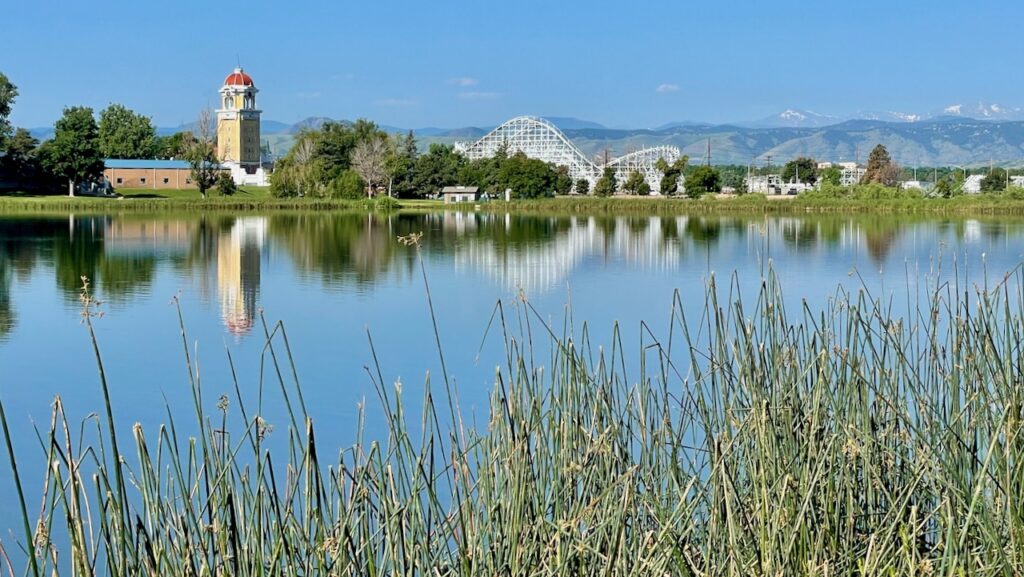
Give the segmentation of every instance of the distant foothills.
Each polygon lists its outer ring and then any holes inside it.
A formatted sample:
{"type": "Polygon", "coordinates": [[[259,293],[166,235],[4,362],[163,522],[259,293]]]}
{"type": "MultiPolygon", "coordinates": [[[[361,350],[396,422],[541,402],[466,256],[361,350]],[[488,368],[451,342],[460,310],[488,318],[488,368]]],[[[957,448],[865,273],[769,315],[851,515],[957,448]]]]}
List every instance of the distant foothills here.
{"type": "MultiPolygon", "coordinates": [[[[864,163],[871,148],[880,143],[886,147],[895,161],[905,166],[985,166],[1024,167],[1024,120],[1006,120],[1014,117],[998,107],[980,106],[970,108],[950,107],[945,115],[864,114],[872,118],[840,119],[804,111],[788,110],[760,121],[719,124],[696,122],[677,122],[650,129],[610,128],[595,122],[565,117],[544,117],[559,128],[588,156],[605,150],[620,151],[662,145],[676,146],[693,160],[705,161],[709,143],[712,164],[760,165],[770,160],[778,164],[800,157],[864,163]],[[981,118],[953,114],[957,112],[976,114],[981,118]]],[[[311,117],[292,124],[269,120],[261,121],[261,137],[273,157],[285,156],[295,137],[302,129],[317,129],[331,118],[311,117]]],[[[433,143],[451,144],[458,141],[471,141],[486,135],[494,126],[447,128],[429,127],[412,129],[420,149],[425,150],[433,143]]],[[[193,128],[188,124],[176,127],[157,128],[157,134],[168,135],[193,128]]],[[[53,127],[30,130],[37,139],[45,140],[53,135],[53,127]]],[[[381,126],[382,131],[406,134],[408,127],[381,126]]]]}

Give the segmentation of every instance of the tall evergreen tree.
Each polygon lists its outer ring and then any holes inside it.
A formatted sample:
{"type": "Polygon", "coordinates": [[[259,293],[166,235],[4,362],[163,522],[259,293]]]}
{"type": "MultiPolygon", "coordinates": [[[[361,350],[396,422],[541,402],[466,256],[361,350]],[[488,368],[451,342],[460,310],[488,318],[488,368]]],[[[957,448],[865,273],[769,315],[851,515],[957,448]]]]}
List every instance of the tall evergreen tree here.
{"type": "Polygon", "coordinates": [[[393,178],[392,191],[394,195],[400,198],[405,198],[415,196],[416,192],[414,185],[416,163],[418,152],[416,141],[412,130],[409,130],[394,149],[394,153],[389,162],[389,170],[393,178]]]}
{"type": "Polygon", "coordinates": [[[861,184],[865,184],[878,183],[887,186],[895,186],[899,181],[901,170],[892,160],[885,146],[879,143],[870,153],[866,170],[861,180],[861,184]]]}

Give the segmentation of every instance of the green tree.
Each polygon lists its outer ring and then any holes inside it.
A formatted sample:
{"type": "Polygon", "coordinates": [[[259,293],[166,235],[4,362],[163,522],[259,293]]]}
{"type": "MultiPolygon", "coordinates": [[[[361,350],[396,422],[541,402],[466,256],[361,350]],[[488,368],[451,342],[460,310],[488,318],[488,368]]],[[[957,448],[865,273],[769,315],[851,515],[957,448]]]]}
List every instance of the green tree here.
{"type": "Polygon", "coordinates": [[[39,162],[38,153],[39,142],[31,134],[27,129],[19,128],[7,142],[5,155],[0,156],[0,173],[4,173],[9,178],[22,185],[29,184],[35,184],[42,175],[42,169],[39,162]]]}
{"type": "Polygon", "coordinates": [[[512,189],[512,198],[534,198],[554,195],[557,178],[556,170],[550,165],[540,160],[527,157],[524,153],[518,152],[502,163],[498,176],[498,185],[512,189]]]}
{"type": "Polygon", "coordinates": [[[347,169],[351,167],[352,154],[359,143],[369,141],[373,139],[387,138],[387,134],[379,129],[375,123],[364,119],[360,119],[353,123],[326,122],[316,133],[316,148],[313,152],[313,158],[321,162],[324,170],[324,179],[331,180],[347,169]]]}
{"type": "Polygon", "coordinates": [[[452,146],[434,143],[430,145],[427,153],[419,156],[416,162],[414,171],[413,186],[418,194],[427,195],[437,194],[445,186],[467,183],[459,182],[459,176],[466,164],[465,158],[454,151],[452,146]]]}
{"type": "Polygon", "coordinates": [[[7,76],[0,72],[0,150],[3,150],[5,141],[11,130],[9,119],[14,103],[18,94],[17,87],[9,80],[7,76]]]}
{"type": "Polygon", "coordinates": [[[608,197],[614,194],[618,187],[615,171],[613,168],[606,166],[601,177],[596,183],[594,187],[594,195],[602,197],[608,197]]]}
{"type": "Polygon", "coordinates": [[[55,124],[54,137],[46,143],[42,153],[43,166],[57,177],[67,181],[69,196],[74,196],[74,189],[76,182],[85,181],[98,177],[102,172],[104,167],[99,146],[98,129],[91,107],[71,107],[65,109],[62,116],[55,124]]]}
{"type": "Polygon", "coordinates": [[[866,170],[860,182],[862,184],[878,183],[887,186],[895,186],[898,184],[902,171],[900,167],[893,162],[885,146],[878,144],[870,153],[866,170]]]}
{"type": "Polygon", "coordinates": [[[949,198],[955,195],[957,191],[955,177],[947,176],[940,179],[935,186],[935,194],[943,198],[949,198]]]}
{"type": "Polygon", "coordinates": [[[119,104],[112,104],[100,113],[99,128],[100,153],[106,158],[137,159],[152,158],[156,150],[156,133],[150,119],[131,110],[119,104]]]}
{"type": "Polygon", "coordinates": [[[817,180],[818,176],[817,165],[816,161],[807,157],[799,157],[790,161],[785,164],[782,172],[782,180],[787,183],[796,182],[804,183],[813,185],[817,180]]]}
{"type": "Polygon", "coordinates": [[[366,185],[358,173],[351,169],[345,170],[331,181],[329,186],[331,197],[355,200],[364,198],[366,185]]]}
{"type": "Polygon", "coordinates": [[[692,198],[697,198],[706,193],[721,191],[720,174],[715,168],[708,166],[698,166],[691,171],[685,178],[685,184],[686,194],[692,198]]]}
{"type": "Polygon", "coordinates": [[[413,131],[409,130],[402,140],[392,147],[393,153],[388,162],[388,169],[392,177],[392,195],[401,198],[408,198],[417,196],[414,186],[416,161],[419,155],[417,146],[413,131]]]}
{"type": "Polygon", "coordinates": [[[329,180],[324,169],[325,159],[317,154],[323,132],[314,130],[302,129],[296,136],[288,154],[276,163],[275,169],[271,176],[271,194],[278,197],[293,196],[322,196],[326,193],[329,180]]]}
{"type": "Polygon", "coordinates": [[[153,157],[163,159],[179,158],[183,152],[183,144],[187,134],[186,132],[177,132],[173,134],[165,136],[157,136],[154,141],[154,150],[153,157]]]}
{"type": "Polygon", "coordinates": [[[576,180],[575,186],[575,190],[576,194],[585,195],[589,193],[590,189],[590,184],[588,180],[584,178],[576,180]]]}
{"type": "Polygon", "coordinates": [[[554,190],[556,195],[566,195],[570,193],[573,187],[574,183],[569,173],[569,168],[563,165],[555,166],[555,177],[554,190]]]}
{"type": "Polygon", "coordinates": [[[980,184],[980,190],[983,192],[998,192],[1003,191],[1007,188],[1008,174],[1005,169],[998,167],[994,167],[989,172],[982,180],[980,184]]]}
{"type": "Polygon", "coordinates": [[[622,189],[632,195],[649,195],[651,190],[650,186],[639,171],[632,171],[623,184],[622,189]]]}
{"type": "Polygon", "coordinates": [[[670,195],[678,192],[679,181],[688,164],[688,156],[685,155],[670,164],[663,158],[659,158],[655,163],[655,167],[663,174],[659,188],[660,193],[664,195],[670,195]]]}
{"type": "Polygon", "coordinates": [[[819,180],[823,183],[829,184],[833,186],[841,186],[842,170],[836,166],[831,166],[822,171],[819,176],[819,180]]]}
{"type": "Polygon", "coordinates": [[[204,109],[200,114],[194,133],[190,133],[184,138],[182,158],[190,165],[191,179],[198,189],[202,197],[206,199],[206,192],[215,185],[221,171],[216,157],[211,114],[210,109],[204,109]]]}
{"type": "Polygon", "coordinates": [[[237,186],[230,174],[222,172],[218,175],[216,186],[219,193],[223,196],[232,196],[238,191],[237,186]]]}
{"type": "Polygon", "coordinates": [[[508,156],[503,148],[500,148],[494,156],[463,163],[459,171],[458,180],[460,184],[478,186],[482,190],[503,198],[508,185],[500,181],[501,170],[504,163],[508,161],[508,156]]]}

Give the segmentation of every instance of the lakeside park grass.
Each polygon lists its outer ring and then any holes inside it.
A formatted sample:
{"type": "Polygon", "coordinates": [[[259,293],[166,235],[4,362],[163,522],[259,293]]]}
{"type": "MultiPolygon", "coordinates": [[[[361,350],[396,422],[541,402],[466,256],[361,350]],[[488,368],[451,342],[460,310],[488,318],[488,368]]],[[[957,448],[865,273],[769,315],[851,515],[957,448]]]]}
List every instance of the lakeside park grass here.
{"type": "MultiPolygon", "coordinates": [[[[824,198],[812,196],[768,197],[756,193],[739,196],[706,196],[697,200],[674,197],[609,197],[577,196],[468,203],[446,205],[439,200],[419,199],[399,199],[400,211],[466,210],[547,215],[588,215],[756,214],[870,214],[958,216],[1024,216],[1024,199],[998,194],[963,195],[947,199],[912,197],[886,198],[824,198]]],[[[214,189],[204,200],[195,189],[121,189],[122,199],[13,194],[0,197],[0,213],[63,212],[148,212],[205,210],[242,212],[324,210],[374,210],[364,199],[355,200],[331,198],[274,198],[265,187],[241,187],[238,193],[229,197],[220,196],[214,189]]]]}
{"type": "Polygon", "coordinates": [[[202,198],[197,189],[118,189],[123,198],[74,197],[55,195],[30,195],[16,194],[0,197],[0,213],[64,213],[68,212],[95,213],[191,211],[250,212],[271,211],[367,210],[366,201],[328,198],[275,198],[269,194],[269,187],[240,187],[236,194],[229,196],[219,195],[216,190],[208,191],[207,199],[202,198]]]}
{"type": "MultiPolygon", "coordinates": [[[[135,425],[130,439],[119,436],[94,324],[100,321],[88,292],[83,292],[83,320],[92,340],[107,410],[81,428],[58,398],[38,444],[50,465],[40,486],[24,488],[2,403],[0,417],[23,515],[20,544],[29,555],[15,575],[226,575],[461,576],[854,576],[1020,576],[1024,567],[1024,414],[1021,362],[1024,340],[1024,275],[1019,268],[991,285],[967,287],[959,274],[935,282],[909,318],[894,317],[891,306],[863,291],[837,290],[824,309],[785,310],[780,287],[769,271],[752,303],[740,301],[736,285],[674,294],[666,335],[659,339],[645,323],[640,342],[628,344],[615,335],[605,349],[591,344],[587,324],[551,325],[526,299],[496,306],[490,324],[502,343],[487,415],[463,414],[438,341],[442,375],[418,392],[386,383],[375,360],[368,366],[387,424],[380,438],[366,438],[362,410],[349,447],[318,445],[283,325],[266,326],[259,382],[234,382],[215,406],[195,364],[183,320],[182,348],[196,414],[190,426],[173,418],[154,431],[135,425]],[[285,435],[285,450],[273,452],[261,410],[265,390],[277,389],[290,415],[274,435],[285,435]],[[688,318],[683,298],[703,301],[703,312],[688,318]],[[641,362],[626,369],[625,346],[637,347],[641,362]],[[409,394],[422,398],[422,413],[406,412],[409,394]],[[41,501],[41,513],[29,514],[27,504],[41,501]]],[[[428,289],[424,320],[437,326],[428,289]]]]}

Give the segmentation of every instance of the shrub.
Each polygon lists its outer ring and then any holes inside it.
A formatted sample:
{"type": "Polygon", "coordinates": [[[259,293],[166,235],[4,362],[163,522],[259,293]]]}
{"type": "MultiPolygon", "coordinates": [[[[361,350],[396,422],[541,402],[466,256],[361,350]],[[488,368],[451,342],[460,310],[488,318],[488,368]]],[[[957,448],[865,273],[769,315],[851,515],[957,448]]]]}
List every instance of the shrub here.
{"type": "Polygon", "coordinates": [[[385,196],[379,196],[372,199],[366,199],[365,203],[368,210],[374,210],[384,212],[390,212],[399,210],[401,207],[401,203],[397,200],[391,197],[385,196]]]}
{"type": "Polygon", "coordinates": [[[337,177],[331,181],[328,187],[330,196],[336,198],[351,199],[356,200],[365,198],[365,184],[358,174],[351,170],[345,170],[337,177]]]}
{"type": "Polygon", "coordinates": [[[230,174],[226,173],[221,173],[217,179],[216,188],[222,196],[232,196],[238,191],[237,186],[230,174]]]}

